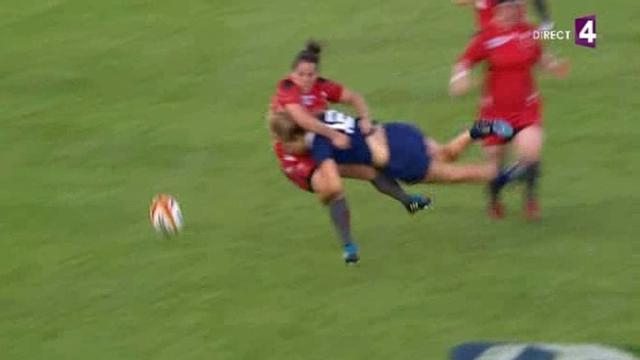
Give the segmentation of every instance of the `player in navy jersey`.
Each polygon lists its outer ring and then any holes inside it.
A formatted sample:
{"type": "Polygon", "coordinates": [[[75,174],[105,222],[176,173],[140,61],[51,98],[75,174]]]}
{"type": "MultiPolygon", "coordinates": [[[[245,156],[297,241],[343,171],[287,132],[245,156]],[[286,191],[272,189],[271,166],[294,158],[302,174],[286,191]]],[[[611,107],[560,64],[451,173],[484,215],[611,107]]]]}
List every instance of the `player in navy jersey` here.
{"type": "Polygon", "coordinates": [[[406,123],[392,122],[376,127],[372,134],[365,136],[358,127],[358,119],[333,110],[328,110],[319,116],[319,119],[329,126],[348,135],[352,145],[350,149],[338,149],[325,137],[311,134],[307,136],[306,142],[316,163],[320,164],[330,159],[339,164],[355,164],[372,166],[391,177],[409,184],[439,182],[445,183],[486,181],[495,178],[497,169],[490,164],[451,165],[451,160],[457,157],[471,142],[491,135],[506,138],[511,137],[513,130],[510,125],[502,121],[484,121],[476,123],[469,131],[460,135],[449,144],[443,146],[426,136],[416,127],[406,123]]]}
{"type": "MultiPolygon", "coordinates": [[[[357,119],[336,111],[328,110],[317,117],[328,126],[349,136],[351,145],[350,149],[340,149],[334,146],[328,138],[316,134],[306,133],[285,117],[274,120],[272,130],[289,152],[293,153],[310,151],[315,163],[319,166],[326,163],[345,166],[361,166],[359,179],[374,178],[378,172],[390,179],[402,181],[409,184],[437,182],[442,183],[471,182],[484,182],[495,178],[498,169],[492,163],[480,164],[454,165],[449,163],[456,159],[473,140],[495,135],[509,138],[514,131],[507,123],[499,121],[479,121],[467,132],[463,133],[447,144],[442,145],[424,136],[420,130],[413,126],[405,123],[389,123],[375,127],[373,132],[365,135],[361,130],[357,119]],[[363,176],[368,170],[370,175],[363,176]]],[[[339,230],[345,249],[345,261],[354,262],[358,261],[357,248],[351,236],[350,224],[339,230]]],[[[342,184],[338,177],[336,186],[342,194],[342,184]]]]}

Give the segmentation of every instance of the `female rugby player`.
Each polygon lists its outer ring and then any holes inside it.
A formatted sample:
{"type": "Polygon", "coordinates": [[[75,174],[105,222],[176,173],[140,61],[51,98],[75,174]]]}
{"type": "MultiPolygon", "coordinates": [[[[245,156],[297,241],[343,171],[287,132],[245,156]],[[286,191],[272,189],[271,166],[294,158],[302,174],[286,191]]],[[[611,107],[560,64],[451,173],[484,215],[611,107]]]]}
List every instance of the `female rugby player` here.
{"type": "Polygon", "coordinates": [[[492,136],[485,139],[485,152],[491,162],[497,166],[502,164],[505,154],[505,144],[511,142],[515,148],[519,161],[517,165],[490,186],[489,214],[494,218],[503,218],[504,208],[499,199],[499,193],[503,186],[511,180],[522,179],[526,181],[525,206],[527,218],[534,221],[541,216],[535,190],[539,175],[543,135],[541,115],[541,102],[532,72],[537,64],[560,80],[568,75],[570,68],[568,61],[558,59],[548,53],[543,54],[541,42],[533,38],[534,27],[522,18],[521,2],[517,0],[497,0],[498,2],[492,22],[487,28],[472,39],[466,50],[454,66],[449,88],[452,96],[459,96],[468,92],[472,86],[470,68],[481,62],[487,63],[484,85],[480,105],[479,119],[501,119],[507,121],[514,129],[516,134],[513,139],[503,139],[492,136]]]}
{"type": "MultiPolygon", "coordinates": [[[[390,178],[411,184],[436,182],[445,183],[488,181],[496,177],[497,171],[493,164],[452,165],[447,163],[455,160],[473,140],[491,135],[506,137],[512,136],[512,128],[504,122],[478,122],[469,130],[442,147],[432,139],[424,137],[419,129],[404,123],[390,123],[372,128],[372,134],[364,135],[358,126],[359,120],[334,110],[328,110],[317,117],[324,123],[347,134],[351,141],[351,147],[347,149],[337,149],[328,138],[311,133],[307,133],[284,116],[276,118],[272,125],[273,132],[291,153],[306,153],[309,149],[315,162],[320,165],[327,163],[353,166],[358,165],[363,166],[370,172],[368,176],[373,176],[377,171],[390,178]]],[[[350,226],[342,229],[341,237],[345,251],[345,261],[350,262],[358,261],[357,248],[351,237],[350,226]]],[[[335,179],[338,193],[342,194],[341,178],[335,179]]]]}
{"type": "MultiPolygon", "coordinates": [[[[309,41],[304,48],[294,58],[291,71],[285,78],[278,82],[276,93],[272,99],[269,114],[269,122],[279,115],[286,115],[288,119],[306,130],[327,137],[336,148],[349,148],[349,138],[344,134],[324,125],[314,116],[327,109],[328,103],[339,103],[351,105],[362,119],[360,124],[362,132],[367,133],[372,129],[369,119],[369,110],[366,102],[362,96],[338,83],[319,76],[319,70],[321,47],[315,41],[309,41]]],[[[289,153],[272,133],[273,146],[282,170],[289,180],[301,189],[314,192],[329,209],[332,220],[339,233],[348,225],[350,215],[348,205],[335,179],[340,179],[340,175],[370,180],[379,191],[395,197],[401,201],[408,211],[412,213],[422,209],[428,205],[428,199],[415,195],[407,195],[398,185],[383,175],[371,177],[371,173],[361,174],[359,167],[350,167],[338,168],[335,164],[327,163],[318,166],[307,153],[289,153]]]]}

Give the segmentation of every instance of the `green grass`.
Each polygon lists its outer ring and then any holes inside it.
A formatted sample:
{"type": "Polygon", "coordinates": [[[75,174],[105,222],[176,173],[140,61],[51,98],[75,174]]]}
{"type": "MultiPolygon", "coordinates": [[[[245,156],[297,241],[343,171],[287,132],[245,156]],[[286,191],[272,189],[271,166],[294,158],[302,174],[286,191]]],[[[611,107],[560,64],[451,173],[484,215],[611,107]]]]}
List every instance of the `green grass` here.
{"type": "MultiPolygon", "coordinates": [[[[436,206],[431,212],[410,218],[395,203],[375,194],[367,184],[348,183],[355,233],[362,246],[363,264],[358,268],[344,268],[327,216],[313,197],[293,188],[280,173],[271,152],[263,116],[274,85],[306,38],[313,36],[328,42],[323,73],[365,93],[377,118],[413,119],[440,140],[456,134],[475,112],[476,95],[454,101],[445,94],[450,65],[472,32],[471,14],[441,1],[172,0],[5,0],[0,9],[0,359],[444,359],[449,348],[470,339],[602,343],[639,348],[640,344],[640,248],[636,232],[640,221],[638,119],[640,12],[635,0],[552,2],[555,19],[560,29],[571,29],[574,17],[597,13],[600,39],[597,51],[575,47],[570,41],[550,44],[556,52],[573,60],[574,72],[568,81],[542,80],[547,135],[542,195],[544,222],[531,225],[522,221],[518,192],[509,193],[509,219],[496,225],[485,218],[481,186],[419,187],[435,198],[436,206]],[[153,234],[147,219],[148,202],[156,192],[170,192],[179,198],[188,224],[180,238],[164,241],[153,234]]],[[[479,158],[476,149],[467,158],[479,158]]]]}

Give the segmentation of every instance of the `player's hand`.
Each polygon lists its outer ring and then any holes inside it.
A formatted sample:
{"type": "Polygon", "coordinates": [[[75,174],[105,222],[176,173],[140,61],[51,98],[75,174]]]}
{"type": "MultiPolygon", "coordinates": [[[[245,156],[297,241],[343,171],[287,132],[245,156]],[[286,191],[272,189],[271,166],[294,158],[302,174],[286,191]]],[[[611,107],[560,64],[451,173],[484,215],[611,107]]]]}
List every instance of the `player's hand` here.
{"type": "Polygon", "coordinates": [[[471,74],[468,68],[463,64],[456,64],[453,70],[449,85],[449,94],[454,97],[461,96],[465,94],[470,91],[473,86],[473,79],[471,78],[471,74]]]}
{"type": "Polygon", "coordinates": [[[362,117],[359,122],[359,126],[362,133],[366,136],[370,134],[373,128],[372,122],[366,117],[362,117]]]}
{"type": "Polygon", "coordinates": [[[468,76],[464,76],[466,77],[461,77],[456,79],[452,78],[449,85],[449,93],[451,97],[456,97],[464,95],[470,91],[473,86],[473,80],[468,76]]]}
{"type": "Polygon", "coordinates": [[[350,146],[350,138],[346,135],[340,132],[336,131],[334,131],[332,136],[331,137],[331,141],[333,145],[339,149],[340,149],[344,150],[349,148],[350,146]]]}

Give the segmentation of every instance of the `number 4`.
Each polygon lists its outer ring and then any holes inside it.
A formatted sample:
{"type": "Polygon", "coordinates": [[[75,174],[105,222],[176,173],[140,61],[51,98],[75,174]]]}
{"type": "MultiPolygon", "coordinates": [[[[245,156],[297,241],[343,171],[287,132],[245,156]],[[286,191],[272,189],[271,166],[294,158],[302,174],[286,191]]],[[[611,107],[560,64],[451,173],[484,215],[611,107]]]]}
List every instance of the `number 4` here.
{"type": "Polygon", "coordinates": [[[585,40],[590,44],[593,44],[597,38],[597,34],[594,30],[595,21],[591,19],[587,21],[586,22],[580,31],[578,35],[579,38],[585,40]]]}

